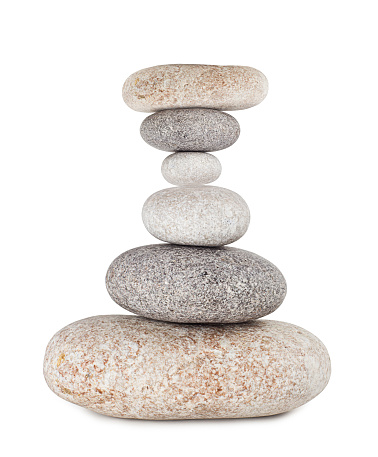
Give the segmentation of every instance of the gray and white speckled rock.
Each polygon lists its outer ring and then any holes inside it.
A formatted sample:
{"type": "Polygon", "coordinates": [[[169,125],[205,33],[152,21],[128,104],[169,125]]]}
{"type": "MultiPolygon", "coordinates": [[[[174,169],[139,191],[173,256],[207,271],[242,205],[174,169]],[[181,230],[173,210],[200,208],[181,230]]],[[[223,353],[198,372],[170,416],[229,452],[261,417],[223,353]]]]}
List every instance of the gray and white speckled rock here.
{"type": "Polygon", "coordinates": [[[180,186],[185,185],[201,185],[208,184],[215,181],[220,176],[222,168],[218,159],[211,154],[194,152],[182,152],[172,154],[165,158],[162,164],[161,171],[164,178],[171,184],[180,186]]]}
{"type": "Polygon", "coordinates": [[[149,197],[143,206],[142,217],[146,229],[159,240],[177,244],[203,246],[219,246],[229,244],[241,238],[248,229],[250,218],[249,208],[244,200],[237,193],[224,188],[213,186],[195,186],[191,187],[176,187],[160,190],[149,197]]]}
{"type": "Polygon", "coordinates": [[[141,136],[149,145],[158,149],[170,152],[209,152],[221,150],[229,147],[236,142],[240,133],[240,126],[236,119],[227,113],[211,109],[194,108],[192,109],[177,109],[160,111],[149,116],[142,122],[140,130],[141,136]]]}
{"type": "Polygon", "coordinates": [[[226,66],[182,64],[162,65],[143,69],[133,74],[125,81],[122,93],[125,103],[134,110],[144,112],[153,112],[167,109],[186,108],[209,108],[227,111],[244,109],[252,107],[264,100],[268,91],[268,82],[264,74],[253,68],[245,66],[226,66]]]}
{"type": "Polygon", "coordinates": [[[231,247],[211,248],[162,244],[158,244],[134,248],[118,256],[109,267],[106,277],[106,286],[111,297],[117,304],[134,313],[149,318],[173,322],[194,323],[230,323],[241,322],[266,316],[276,310],[284,300],[286,293],[286,282],[281,272],[269,261],[251,252],[231,247]]]}
{"type": "Polygon", "coordinates": [[[87,318],[69,325],[58,332],[51,340],[47,348],[44,361],[44,375],[50,389],[61,398],[101,414],[122,418],[130,418],[154,420],[236,418],[266,416],[282,413],[303,405],[318,395],[327,385],[331,370],[329,355],[323,343],[311,333],[297,326],[277,321],[264,320],[238,324],[210,326],[169,324],[132,316],[111,315],[87,318]]]}

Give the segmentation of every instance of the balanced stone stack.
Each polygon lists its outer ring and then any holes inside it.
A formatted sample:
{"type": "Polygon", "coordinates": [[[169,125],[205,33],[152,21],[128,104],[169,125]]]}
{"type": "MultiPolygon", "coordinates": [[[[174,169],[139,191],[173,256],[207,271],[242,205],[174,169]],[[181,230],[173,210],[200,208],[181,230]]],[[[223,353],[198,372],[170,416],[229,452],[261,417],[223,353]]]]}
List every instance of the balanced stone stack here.
{"type": "Polygon", "coordinates": [[[106,283],[110,295],[117,304],[139,316],[115,315],[91,317],[69,325],[57,333],[50,342],[45,355],[44,372],[49,387],[62,398],[100,413],[116,417],[147,419],[192,419],[257,417],[283,413],[308,402],[324,389],[330,377],[330,360],[326,348],[314,335],[296,325],[270,320],[255,320],[274,312],[283,301],[286,293],[286,283],[282,274],[272,263],[251,252],[225,246],[241,238],[248,228],[250,217],[249,209],[242,197],[228,189],[208,185],[217,179],[221,172],[220,161],[210,153],[229,147],[238,139],[240,128],[236,118],[223,112],[253,107],[265,98],[268,88],[267,80],[261,72],[250,67],[193,65],[164,65],[139,71],[128,78],[123,86],[123,97],[128,106],[138,111],[153,112],[141,125],[141,137],[153,147],[172,153],[162,163],[162,174],[167,181],[175,186],[156,192],[144,204],[142,215],[147,231],[165,243],[143,246],[127,251],[114,260],[107,272],[106,283]]]}

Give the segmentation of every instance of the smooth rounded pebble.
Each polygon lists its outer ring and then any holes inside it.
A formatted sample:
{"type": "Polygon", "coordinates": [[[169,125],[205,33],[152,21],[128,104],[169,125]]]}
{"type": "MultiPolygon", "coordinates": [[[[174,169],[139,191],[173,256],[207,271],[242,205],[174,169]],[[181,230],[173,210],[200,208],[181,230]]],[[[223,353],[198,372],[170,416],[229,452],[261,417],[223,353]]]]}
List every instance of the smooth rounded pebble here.
{"type": "Polygon", "coordinates": [[[149,318],[173,322],[196,323],[230,323],[241,322],[266,316],[276,310],[284,300],[286,293],[286,282],[281,272],[269,261],[251,252],[231,247],[212,248],[157,244],[134,248],[118,256],[109,267],[106,277],[106,287],[112,299],[122,307],[136,314],[149,318]]]}
{"type": "Polygon", "coordinates": [[[222,169],[220,162],[216,157],[208,153],[190,152],[173,153],[164,159],[161,170],[163,177],[170,183],[174,185],[195,185],[208,184],[215,181],[220,176],[222,169]]]}
{"type": "Polygon", "coordinates": [[[59,331],[49,342],[44,359],[44,375],[50,389],[61,398],[101,414],[122,418],[156,420],[189,419],[212,419],[269,416],[289,411],[306,403],[318,395],[326,386],[330,378],[331,366],[327,350],[321,341],[308,331],[288,323],[266,320],[223,326],[180,325],[158,322],[134,316],[109,315],[92,317],[73,323],[59,331]]]}
{"type": "Polygon", "coordinates": [[[211,246],[222,246],[236,241],[242,237],[248,229],[250,218],[249,208],[246,203],[237,193],[224,188],[212,186],[194,186],[192,187],[176,187],[160,190],[149,197],[143,206],[142,215],[143,222],[147,230],[159,240],[182,245],[211,246]]]}
{"type": "Polygon", "coordinates": [[[158,149],[170,152],[209,152],[221,150],[227,148],[236,142],[240,133],[240,126],[236,119],[227,113],[211,109],[192,108],[194,109],[176,109],[161,111],[151,115],[144,120],[141,125],[140,132],[142,137],[149,145],[158,149]]]}
{"type": "Polygon", "coordinates": [[[134,110],[144,112],[152,112],[169,109],[184,108],[209,108],[227,111],[234,110],[240,110],[252,107],[263,101],[268,91],[268,82],[264,74],[253,68],[246,66],[228,66],[181,64],[174,65],[162,65],[143,69],[133,74],[125,81],[122,93],[125,103],[134,110]]]}

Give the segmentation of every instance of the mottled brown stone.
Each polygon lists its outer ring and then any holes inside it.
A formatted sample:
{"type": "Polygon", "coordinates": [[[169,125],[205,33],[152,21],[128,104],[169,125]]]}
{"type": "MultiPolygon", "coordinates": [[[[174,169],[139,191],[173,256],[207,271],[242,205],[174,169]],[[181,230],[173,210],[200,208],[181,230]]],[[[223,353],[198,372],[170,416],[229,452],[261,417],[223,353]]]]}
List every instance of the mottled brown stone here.
{"type": "Polygon", "coordinates": [[[174,65],[162,65],[143,69],[133,74],[125,81],[122,92],[125,103],[134,110],[144,112],[152,112],[169,109],[184,108],[209,108],[227,111],[244,109],[252,107],[264,100],[268,91],[268,83],[266,77],[258,70],[245,66],[228,66],[181,64],[174,65]]]}
{"type": "Polygon", "coordinates": [[[307,331],[296,326],[282,322],[263,320],[241,324],[221,325],[182,325],[159,322],[133,316],[112,315],[91,317],[71,324],[59,331],[51,340],[46,351],[44,363],[44,374],[49,387],[61,398],[99,413],[116,417],[146,419],[196,419],[253,417],[273,415],[288,411],[304,404],[320,393],[327,385],[330,375],[330,360],[326,349],[319,339],[307,331]]]}

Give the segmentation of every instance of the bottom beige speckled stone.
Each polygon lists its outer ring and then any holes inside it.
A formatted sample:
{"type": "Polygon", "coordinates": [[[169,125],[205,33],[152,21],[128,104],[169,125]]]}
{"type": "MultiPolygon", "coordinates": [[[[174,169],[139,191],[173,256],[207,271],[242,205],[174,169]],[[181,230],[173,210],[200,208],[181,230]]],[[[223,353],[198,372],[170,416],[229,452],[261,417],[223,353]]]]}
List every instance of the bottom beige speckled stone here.
{"type": "Polygon", "coordinates": [[[155,321],[135,316],[117,315],[90,317],[69,325],[58,332],[52,339],[47,348],[44,363],[44,374],[49,387],[61,398],[99,413],[116,417],[160,420],[183,419],[235,418],[265,416],[283,413],[306,403],[320,393],[327,385],[330,375],[330,361],[328,353],[321,341],[304,329],[287,323],[269,320],[253,321],[241,324],[215,325],[183,325],[155,321]]]}

